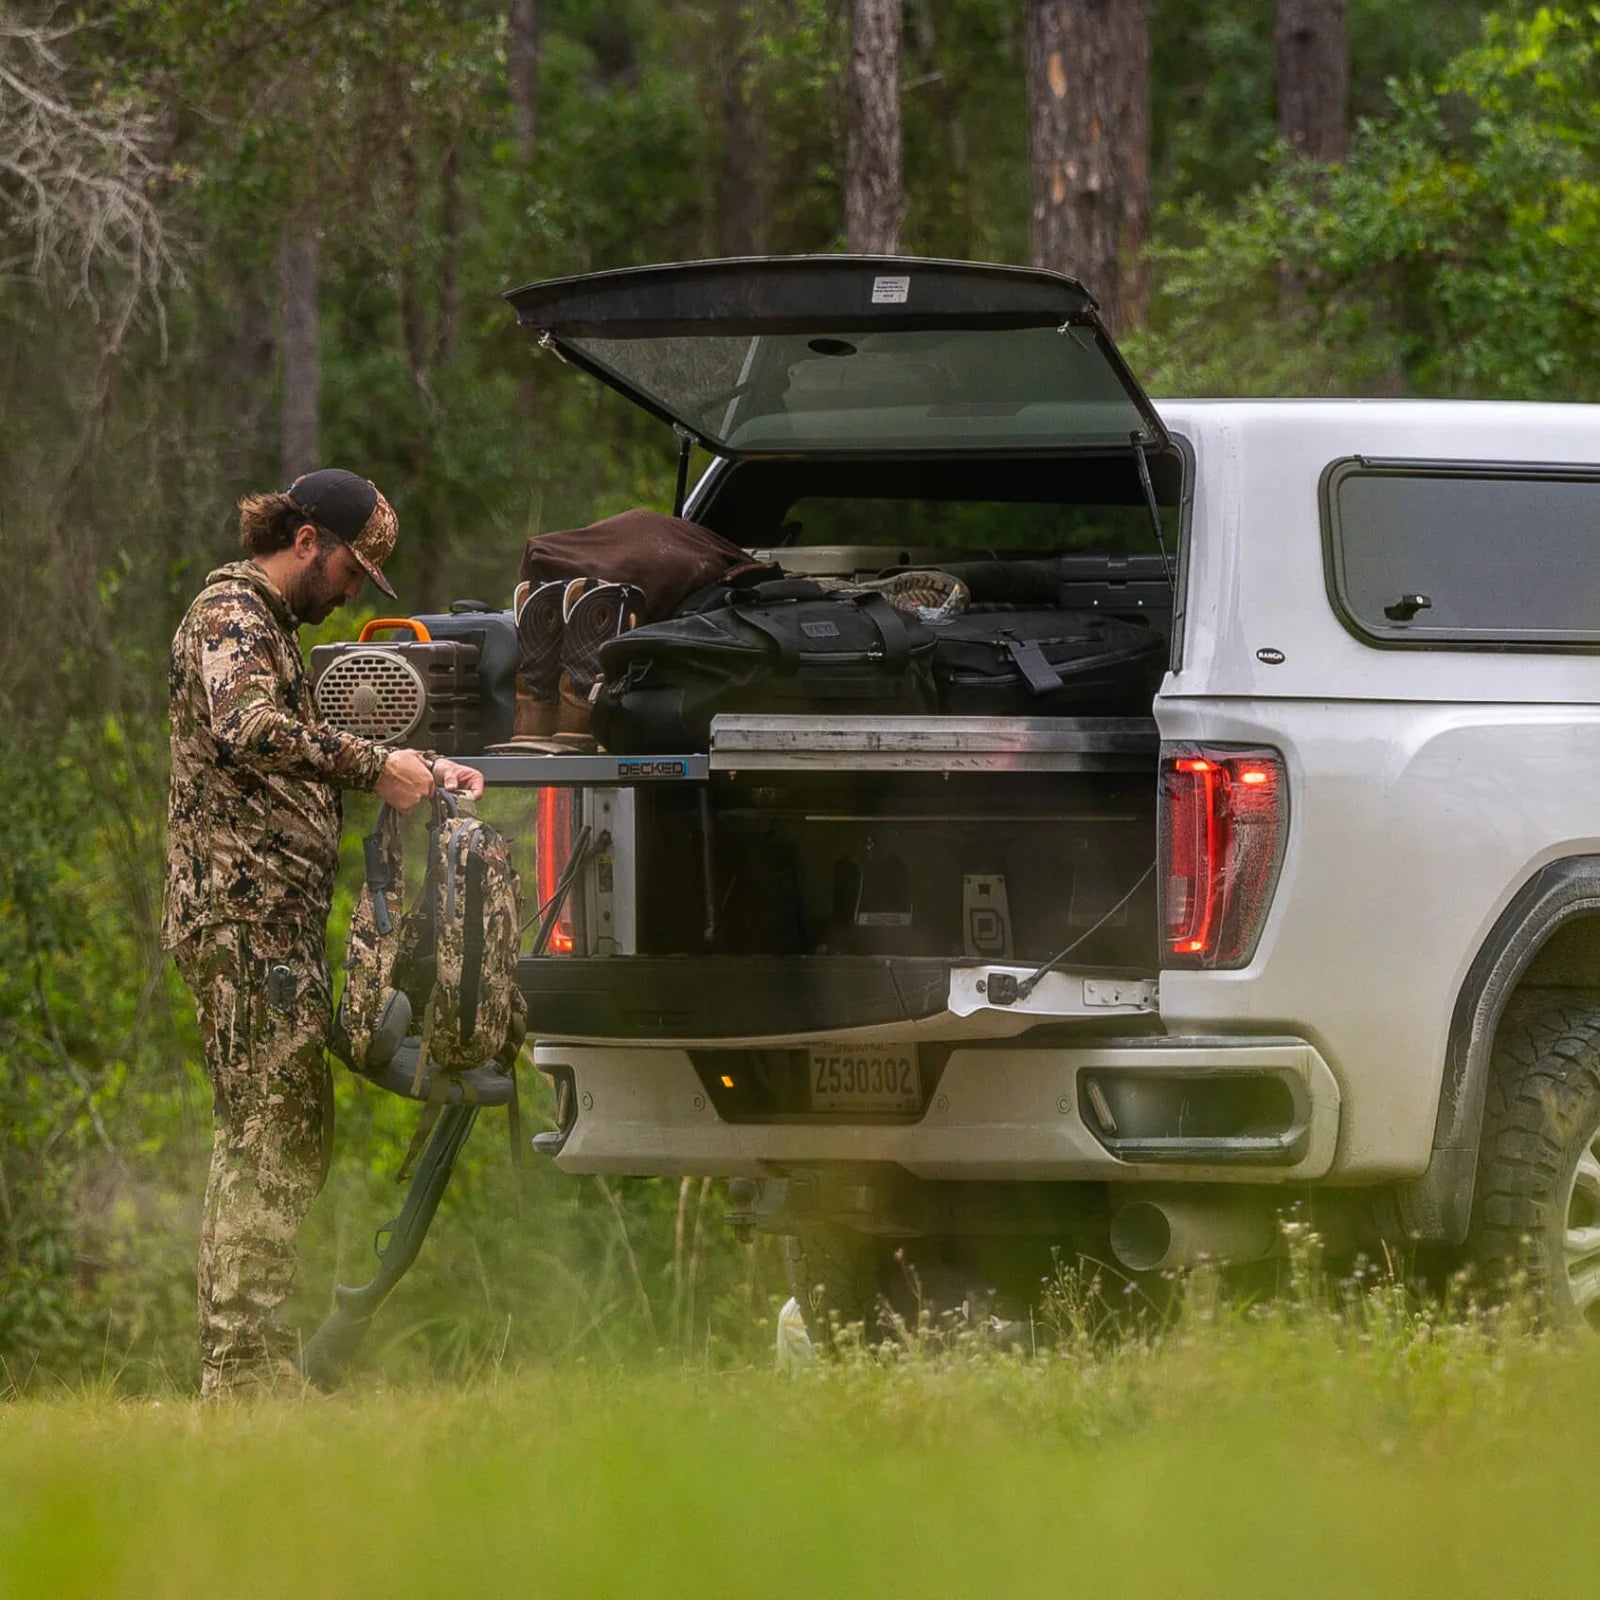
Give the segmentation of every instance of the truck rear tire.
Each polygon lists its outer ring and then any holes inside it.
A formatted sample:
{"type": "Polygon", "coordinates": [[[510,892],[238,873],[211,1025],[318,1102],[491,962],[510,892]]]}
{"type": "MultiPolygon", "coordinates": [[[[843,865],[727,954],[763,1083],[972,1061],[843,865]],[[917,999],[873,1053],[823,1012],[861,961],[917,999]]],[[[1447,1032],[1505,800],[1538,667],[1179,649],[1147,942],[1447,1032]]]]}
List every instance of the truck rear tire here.
{"type": "Polygon", "coordinates": [[[1485,1107],[1468,1248],[1497,1293],[1528,1292],[1540,1322],[1553,1327],[1600,1329],[1600,1007],[1574,1004],[1556,1007],[1514,1019],[1503,1026],[1495,1045],[1485,1107]]]}

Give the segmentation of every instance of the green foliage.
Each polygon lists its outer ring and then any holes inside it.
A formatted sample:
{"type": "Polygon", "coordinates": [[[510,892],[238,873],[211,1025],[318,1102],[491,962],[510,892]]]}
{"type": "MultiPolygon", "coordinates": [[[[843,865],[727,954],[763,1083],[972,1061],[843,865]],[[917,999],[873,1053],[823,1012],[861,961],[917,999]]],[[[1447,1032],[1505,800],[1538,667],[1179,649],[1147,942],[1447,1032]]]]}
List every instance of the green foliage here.
{"type": "MultiPolygon", "coordinates": [[[[0,1181],[0,1357],[14,1376],[112,1376],[126,1390],[193,1382],[192,1253],[210,1131],[190,1002],[157,945],[163,855],[166,643],[205,572],[233,553],[237,495],[279,482],[279,249],[287,237],[319,243],[322,454],[382,483],[402,515],[395,575],[407,609],[433,609],[462,594],[505,603],[526,536],[671,496],[675,443],[658,424],[531,346],[499,294],[538,277],[719,251],[725,8],[708,0],[544,0],[537,131],[530,162],[514,149],[504,1],[128,0],[64,10],[20,0],[6,14],[87,24],[62,43],[67,89],[85,104],[137,106],[160,131],[163,178],[152,186],[180,266],[123,326],[118,284],[0,281],[0,539],[9,583],[0,654],[0,1181]]],[[[1164,389],[1591,396],[1597,360],[1596,10],[1351,0],[1352,98],[1366,120],[1342,169],[1303,170],[1275,150],[1271,8],[1257,0],[1161,0],[1152,7],[1156,318],[1130,345],[1136,368],[1164,389]]],[[[422,1260],[385,1315],[375,1354],[389,1371],[456,1373],[558,1353],[609,1364],[648,1350],[742,1360],[781,1277],[773,1252],[729,1241],[717,1185],[573,1182],[535,1163],[519,1213],[498,1120],[485,1117],[422,1260]]],[[[978,0],[907,0],[903,67],[905,247],[911,253],[1025,260],[1030,196],[1021,6],[978,0]]],[[[840,248],[845,20],[836,0],[744,0],[743,90],[757,133],[742,161],[759,192],[766,250],[840,248]]],[[[416,1113],[340,1075],[338,1166],[309,1226],[297,1314],[314,1324],[333,1280],[365,1277],[371,1232],[398,1204],[392,1174],[416,1113]]],[[[346,892],[369,810],[355,803],[347,832],[346,892]]]]}
{"type": "MultiPolygon", "coordinates": [[[[1152,8],[1153,35],[1152,180],[1156,205],[1168,209],[1166,228],[1173,228],[1188,202],[1225,210],[1260,178],[1277,139],[1273,14],[1276,8],[1256,0],[1156,0],[1152,8]]],[[[1385,119],[1390,111],[1389,84],[1395,79],[1433,82],[1456,53],[1471,43],[1487,6],[1448,0],[1416,0],[1398,5],[1389,0],[1350,0],[1347,10],[1352,117],[1385,119]]]]}
{"type": "Polygon", "coordinates": [[[1384,392],[1533,399],[1595,399],[1600,317],[1595,247],[1600,234],[1600,100],[1595,7],[1491,13],[1478,43],[1456,56],[1432,85],[1418,78],[1394,87],[1392,115],[1360,125],[1348,163],[1326,172],[1279,154],[1269,175],[1235,208],[1221,213],[1191,202],[1181,223],[1196,242],[1160,248],[1161,304],[1140,349],[1166,389],[1196,392],[1384,392]]]}
{"type": "Polygon", "coordinates": [[[57,732],[56,749],[43,761],[0,755],[0,777],[9,798],[0,815],[0,1357],[14,1370],[38,1360],[89,1359],[107,1334],[106,1309],[117,1304],[130,1262],[136,1280],[149,1269],[129,1248],[137,1235],[169,1226],[167,1197],[138,1163],[153,1148],[182,1150],[195,1113],[193,1082],[181,1063],[194,1046],[192,1019],[180,1012],[155,937],[160,824],[128,753],[129,731],[112,718],[97,728],[72,723],[57,732]]]}

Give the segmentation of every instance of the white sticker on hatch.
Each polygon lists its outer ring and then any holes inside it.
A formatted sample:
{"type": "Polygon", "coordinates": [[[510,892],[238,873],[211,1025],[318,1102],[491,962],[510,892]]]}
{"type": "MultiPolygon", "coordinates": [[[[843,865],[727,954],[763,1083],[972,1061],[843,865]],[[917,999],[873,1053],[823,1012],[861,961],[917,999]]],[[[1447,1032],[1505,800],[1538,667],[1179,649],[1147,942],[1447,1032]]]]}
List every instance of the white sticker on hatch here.
{"type": "Polygon", "coordinates": [[[885,277],[881,276],[874,279],[871,301],[873,305],[888,304],[904,304],[908,300],[910,280],[908,276],[885,277]]]}

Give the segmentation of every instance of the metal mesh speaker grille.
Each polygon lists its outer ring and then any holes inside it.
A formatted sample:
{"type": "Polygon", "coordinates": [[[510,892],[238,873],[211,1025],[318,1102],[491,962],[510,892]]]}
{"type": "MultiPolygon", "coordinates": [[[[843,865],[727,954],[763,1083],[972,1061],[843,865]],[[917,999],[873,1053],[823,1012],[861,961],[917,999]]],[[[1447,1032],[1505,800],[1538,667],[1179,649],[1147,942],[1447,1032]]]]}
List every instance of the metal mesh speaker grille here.
{"type": "Polygon", "coordinates": [[[394,652],[374,649],[352,651],[335,659],[318,679],[314,698],[318,718],[345,731],[383,742],[401,742],[421,723],[426,709],[426,691],[421,677],[410,663],[394,652]]]}

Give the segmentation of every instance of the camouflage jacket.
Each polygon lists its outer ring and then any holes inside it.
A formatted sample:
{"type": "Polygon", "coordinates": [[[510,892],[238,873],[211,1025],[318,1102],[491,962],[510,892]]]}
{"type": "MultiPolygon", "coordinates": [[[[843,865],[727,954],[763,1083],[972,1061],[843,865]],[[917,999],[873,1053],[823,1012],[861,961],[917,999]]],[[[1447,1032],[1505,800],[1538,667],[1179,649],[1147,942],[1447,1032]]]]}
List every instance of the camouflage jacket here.
{"type": "Polygon", "coordinates": [[[313,703],[298,640],[298,624],[280,592],[256,564],[243,560],[213,571],[174,636],[170,658],[171,774],[163,944],[170,948],[208,924],[273,922],[324,925],[330,909],[342,821],[340,786],[373,789],[389,753],[384,746],[313,721],[313,703]]]}

